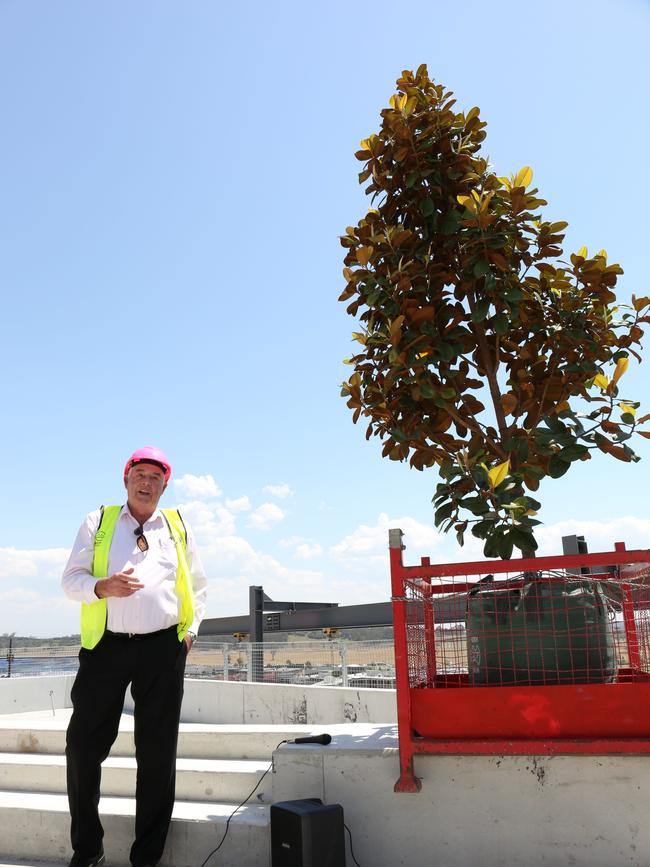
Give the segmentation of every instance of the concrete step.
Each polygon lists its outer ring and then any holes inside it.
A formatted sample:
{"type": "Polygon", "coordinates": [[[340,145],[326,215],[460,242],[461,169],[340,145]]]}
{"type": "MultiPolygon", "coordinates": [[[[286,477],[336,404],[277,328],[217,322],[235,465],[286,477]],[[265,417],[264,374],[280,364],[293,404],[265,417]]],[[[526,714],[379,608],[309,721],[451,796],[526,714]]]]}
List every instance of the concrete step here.
{"type": "MultiPolygon", "coordinates": [[[[281,727],[270,725],[214,725],[182,723],[179,730],[178,757],[186,758],[265,760],[270,761],[272,753],[280,741],[327,730],[328,726],[315,728],[302,725],[286,725],[281,727]]],[[[37,720],[22,724],[12,721],[0,720],[0,753],[16,753],[64,755],[65,741],[66,720],[41,721],[37,720]]],[[[116,740],[111,751],[111,756],[134,756],[133,721],[131,717],[124,717],[116,740]]]]}
{"type": "Polygon", "coordinates": [[[0,867],[67,867],[68,861],[55,861],[57,862],[30,859],[26,861],[18,861],[12,858],[10,863],[0,858],[0,867]]]}
{"type": "MultiPolygon", "coordinates": [[[[67,797],[62,794],[38,794],[21,791],[0,791],[0,863],[35,862],[67,863],[70,857],[69,838],[69,819],[67,797]]],[[[213,802],[190,802],[176,801],[167,843],[161,867],[198,867],[221,840],[228,818],[235,808],[232,804],[221,804],[213,802]]],[[[226,840],[210,864],[215,867],[269,867],[270,825],[268,805],[250,804],[240,809],[231,820],[226,840]]],[[[127,867],[132,840],[135,805],[134,799],[105,797],[100,800],[100,813],[105,832],[105,851],[109,867],[127,867]]]]}
{"type": "MultiPolygon", "coordinates": [[[[271,762],[252,760],[194,759],[179,758],[177,762],[176,797],[180,800],[193,801],[214,801],[224,803],[240,803],[258,783],[271,762]]],[[[0,789],[31,792],[66,793],[66,778],[65,757],[60,755],[15,753],[0,753],[0,789]]],[[[102,765],[102,793],[107,796],[128,797],[135,791],[136,765],[134,757],[109,757],[102,765]]],[[[254,796],[257,803],[271,803],[271,783],[269,774],[254,796]]]]}

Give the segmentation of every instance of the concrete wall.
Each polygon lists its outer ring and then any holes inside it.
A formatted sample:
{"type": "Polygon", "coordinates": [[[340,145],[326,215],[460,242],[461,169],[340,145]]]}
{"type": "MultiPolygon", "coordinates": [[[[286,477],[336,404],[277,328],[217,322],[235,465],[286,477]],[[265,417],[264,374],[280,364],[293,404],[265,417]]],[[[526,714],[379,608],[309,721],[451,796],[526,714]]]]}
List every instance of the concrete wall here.
{"type": "Polygon", "coordinates": [[[74,674],[31,677],[7,678],[0,679],[0,714],[18,713],[47,710],[53,707],[57,709],[71,707],[70,691],[74,678],[74,674]]]}
{"type": "MultiPolygon", "coordinates": [[[[392,722],[396,720],[395,690],[279,685],[186,679],[182,715],[182,722],[222,724],[318,724],[392,722]]],[[[14,713],[71,707],[70,691],[75,675],[59,675],[0,679],[0,714],[14,713]]],[[[124,708],[130,712],[133,708],[132,696],[127,688],[124,708]]]]}
{"type": "MultiPolygon", "coordinates": [[[[358,689],[335,687],[298,686],[186,679],[182,713],[182,722],[222,724],[318,724],[392,722],[396,721],[396,708],[395,689],[358,689]]],[[[132,698],[127,690],[126,709],[132,710],[132,698]]]]}
{"type": "Polygon", "coordinates": [[[354,852],[359,864],[375,867],[506,867],[519,864],[528,867],[646,867],[650,862],[650,824],[647,820],[647,805],[650,801],[650,756],[416,756],[415,773],[422,778],[422,791],[416,794],[395,794],[392,788],[399,775],[396,728],[360,726],[358,734],[336,734],[330,747],[284,746],[274,754],[273,802],[318,796],[327,804],[340,803],[353,836],[354,852]]]}

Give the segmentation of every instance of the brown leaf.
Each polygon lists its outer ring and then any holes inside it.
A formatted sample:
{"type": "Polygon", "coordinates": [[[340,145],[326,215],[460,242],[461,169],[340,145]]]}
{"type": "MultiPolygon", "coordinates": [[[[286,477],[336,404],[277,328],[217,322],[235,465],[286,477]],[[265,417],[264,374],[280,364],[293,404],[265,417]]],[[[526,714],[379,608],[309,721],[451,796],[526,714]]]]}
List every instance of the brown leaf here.
{"type": "Polygon", "coordinates": [[[644,308],[650,305],[650,297],[638,297],[632,296],[632,302],[634,309],[638,312],[644,308]]]}
{"type": "Polygon", "coordinates": [[[501,405],[503,410],[506,415],[513,413],[518,404],[517,397],[511,392],[501,395],[501,405]]]}
{"type": "Polygon", "coordinates": [[[436,308],[429,306],[427,307],[422,307],[414,309],[409,309],[406,314],[409,320],[418,325],[424,322],[433,321],[436,315],[436,308]]]}
{"type": "Polygon", "coordinates": [[[366,246],[360,247],[356,250],[356,257],[358,261],[361,265],[365,267],[370,259],[375,249],[371,246],[366,246]]]}
{"type": "Polygon", "coordinates": [[[390,328],[390,336],[391,342],[394,346],[398,346],[400,342],[402,333],[402,325],[404,321],[405,317],[402,315],[400,315],[391,323],[390,328]]]}
{"type": "Polygon", "coordinates": [[[487,254],[490,262],[503,271],[507,271],[509,266],[507,260],[503,254],[495,250],[490,249],[487,254]]]}

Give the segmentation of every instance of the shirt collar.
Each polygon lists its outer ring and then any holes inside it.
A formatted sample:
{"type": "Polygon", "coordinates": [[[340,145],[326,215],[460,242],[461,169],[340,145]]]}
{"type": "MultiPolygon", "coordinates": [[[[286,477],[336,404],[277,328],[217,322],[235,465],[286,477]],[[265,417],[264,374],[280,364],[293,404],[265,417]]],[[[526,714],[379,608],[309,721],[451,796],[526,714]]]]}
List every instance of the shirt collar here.
{"type": "MultiPolygon", "coordinates": [[[[145,527],[151,527],[154,525],[159,526],[163,524],[163,517],[160,509],[157,508],[152,515],[142,526],[145,527]]],[[[137,526],[141,526],[130,511],[127,504],[123,505],[120,515],[120,519],[126,518],[131,520],[137,526]]]]}

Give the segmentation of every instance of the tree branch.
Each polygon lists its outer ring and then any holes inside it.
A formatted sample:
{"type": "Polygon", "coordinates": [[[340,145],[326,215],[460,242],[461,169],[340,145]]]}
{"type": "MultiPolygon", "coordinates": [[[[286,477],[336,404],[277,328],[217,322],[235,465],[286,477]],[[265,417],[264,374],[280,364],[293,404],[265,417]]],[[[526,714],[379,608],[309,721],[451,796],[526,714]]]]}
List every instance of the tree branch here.
{"type": "MultiPolygon", "coordinates": [[[[508,427],[505,419],[505,415],[501,402],[501,393],[496,374],[498,366],[498,360],[492,365],[490,350],[483,324],[471,321],[471,328],[476,337],[485,372],[499,430],[502,437],[506,437],[508,427]]],[[[475,308],[475,299],[473,293],[470,289],[467,294],[470,311],[473,315],[475,308]]]]}

